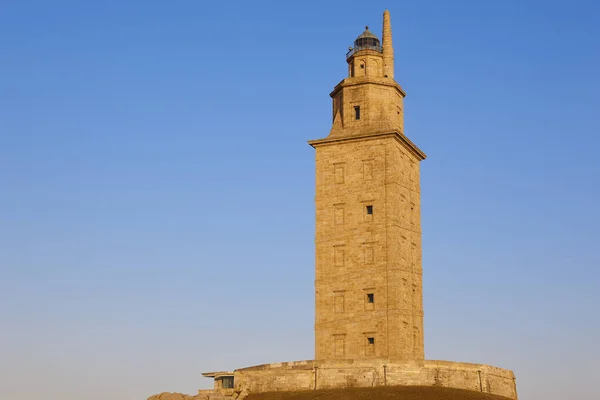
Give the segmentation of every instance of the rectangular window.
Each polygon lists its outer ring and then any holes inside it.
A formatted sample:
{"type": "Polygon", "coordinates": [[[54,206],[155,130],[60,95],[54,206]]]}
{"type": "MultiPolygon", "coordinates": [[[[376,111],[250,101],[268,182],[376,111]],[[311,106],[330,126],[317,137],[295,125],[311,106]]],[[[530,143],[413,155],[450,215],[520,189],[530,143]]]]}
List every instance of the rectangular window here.
{"type": "Polygon", "coordinates": [[[335,225],[340,225],[344,224],[344,209],[342,205],[335,205],[334,220],[335,225]]]}
{"type": "Polygon", "coordinates": [[[368,288],[364,289],[364,307],[365,311],[371,311],[375,309],[374,302],[375,293],[375,289],[373,288],[368,288]]]}
{"type": "Polygon", "coordinates": [[[374,218],[374,207],[371,202],[373,200],[363,201],[363,221],[366,222],[373,222],[374,218]]]}
{"type": "Polygon", "coordinates": [[[354,107],[355,113],[355,118],[356,120],[360,120],[360,106],[356,106],[354,107]]]}
{"type": "Polygon", "coordinates": [[[365,202],[364,204],[363,202],[363,221],[366,222],[373,222],[374,216],[374,207],[373,205],[368,203],[369,202],[365,202]]]}
{"type": "Polygon", "coordinates": [[[363,161],[363,178],[366,182],[366,180],[370,180],[372,179],[373,171],[373,161],[371,160],[367,160],[363,161]]]}
{"type": "Polygon", "coordinates": [[[334,335],[335,356],[338,357],[343,357],[345,353],[345,335],[334,335]]]}
{"type": "Polygon", "coordinates": [[[342,291],[336,291],[338,292],[334,292],[335,299],[335,303],[334,307],[335,313],[344,313],[344,292],[342,291]]]}
{"type": "Polygon", "coordinates": [[[373,264],[374,262],[374,250],[373,245],[369,244],[365,245],[364,246],[364,263],[367,264],[373,264]]]}
{"type": "Polygon", "coordinates": [[[345,256],[345,250],[343,246],[334,246],[334,265],[337,267],[342,267],[344,266],[345,256]]]}
{"type": "Polygon", "coordinates": [[[233,389],[234,387],[234,377],[223,377],[222,380],[222,385],[223,389],[233,389]]]}
{"type": "Polygon", "coordinates": [[[343,184],[344,182],[344,168],[343,164],[334,164],[334,179],[336,184],[343,184]]]}
{"type": "Polygon", "coordinates": [[[366,344],[365,355],[370,356],[375,355],[375,338],[373,337],[367,337],[366,344]]]}

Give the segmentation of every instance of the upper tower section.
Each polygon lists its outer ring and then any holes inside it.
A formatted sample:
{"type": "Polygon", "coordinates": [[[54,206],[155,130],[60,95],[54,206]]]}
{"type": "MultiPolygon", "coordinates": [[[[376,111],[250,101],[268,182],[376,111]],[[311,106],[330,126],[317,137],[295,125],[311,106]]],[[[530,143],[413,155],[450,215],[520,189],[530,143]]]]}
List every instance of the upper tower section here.
{"type": "Polygon", "coordinates": [[[403,134],[403,100],[405,93],[398,83],[394,80],[394,51],[392,45],[392,35],[390,13],[386,10],[383,15],[383,43],[367,28],[354,42],[354,46],[350,48],[346,56],[346,60],[348,64],[348,77],[339,83],[330,95],[333,99],[333,124],[329,137],[335,137],[395,133],[403,134]]]}
{"type": "Polygon", "coordinates": [[[350,47],[346,56],[349,67],[349,77],[370,75],[390,78],[394,79],[394,52],[392,44],[392,35],[390,13],[386,10],[383,16],[383,27],[382,31],[383,47],[377,36],[370,31],[367,25],[366,30],[355,40],[354,47],[350,47]],[[373,68],[365,68],[370,56],[374,62],[370,63],[373,68]]]}
{"type": "Polygon", "coordinates": [[[362,76],[367,76],[367,71],[370,76],[383,76],[382,72],[379,67],[380,66],[379,59],[382,58],[382,48],[379,40],[376,35],[369,31],[369,27],[367,25],[365,30],[354,42],[354,47],[350,47],[346,57],[349,67],[349,77],[362,76]],[[368,63],[370,68],[366,68],[368,63]],[[368,61],[371,57],[371,62],[368,61]]]}

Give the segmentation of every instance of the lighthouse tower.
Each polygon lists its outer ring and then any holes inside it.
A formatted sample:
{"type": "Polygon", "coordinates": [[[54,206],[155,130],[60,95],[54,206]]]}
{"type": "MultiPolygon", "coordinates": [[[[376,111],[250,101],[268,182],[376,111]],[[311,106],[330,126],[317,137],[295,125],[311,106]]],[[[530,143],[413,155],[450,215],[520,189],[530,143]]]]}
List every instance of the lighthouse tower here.
{"type": "MultiPolygon", "coordinates": [[[[518,400],[515,377],[512,371],[488,365],[424,359],[421,226],[420,219],[420,163],[426,156],[405,134],[403,117],[405,92],[394,78],[394,54],[390,14],[386,11],[383,16],[382,41],[367,28],[355,41],[346,56],[348,76],[335,86],[330,95],[333,99],[332,128],[325,138],[309,141],[316,153],[315,318],[315,359],[264,364],[227,371],[207,372],[202,375],[214,379],[214,390],[199,391],[198,399],[241,400],[256,393],[258,398],[293,399],[303,390],[306,399],[312,396],[306,392],[327,389],[313,398],[374,398],[393,396],[399,398],[492,399],[518,400]]],[[[148,400],[161,400],[161,396],[148,400]]]]}
{"type": "Polygon", "coordinates": [[[308,142],[316,151],[316,196],[315,359],[357,359],[380,358],[411,360],[424,360],[422,286],[419,163],[427,156],[405,136],[403,120],[403,101],[406,93],[394,79],[394,55],[390,14],[384,11],[382,43],[368,28],[357,38],[347,54],[348,76],[338,84],[330,95],[333,100],[332,127],[328,137],[308,142]]]}

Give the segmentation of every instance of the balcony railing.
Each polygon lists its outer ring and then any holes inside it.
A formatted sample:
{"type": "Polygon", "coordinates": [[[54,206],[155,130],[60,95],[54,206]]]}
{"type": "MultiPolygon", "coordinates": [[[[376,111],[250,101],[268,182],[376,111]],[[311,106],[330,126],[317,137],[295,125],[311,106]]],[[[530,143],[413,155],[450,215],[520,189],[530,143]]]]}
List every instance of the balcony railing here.
{"type": "Polygon", "coordinates": [[[373,50],[378,52],[382,52],[382,47],[379,45],[365,45],[361,46],[356,46],[348,51],[346,55],[346,59],[350,58],[352,55],[358,51],[365,50],[373,50]]]}

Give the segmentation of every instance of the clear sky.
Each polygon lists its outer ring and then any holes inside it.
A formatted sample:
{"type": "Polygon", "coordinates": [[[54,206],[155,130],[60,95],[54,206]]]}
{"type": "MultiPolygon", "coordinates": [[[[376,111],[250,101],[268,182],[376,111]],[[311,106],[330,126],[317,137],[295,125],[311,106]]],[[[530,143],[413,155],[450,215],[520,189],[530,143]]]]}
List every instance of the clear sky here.
{"type": "Polygon", "coordinates": [[[600,398],[596,367],[600,354],[600,156],[600,2],[594,0],[414,1],[158,1],[2,0],[0,14],[0,398],[16,400],[53,399],[71,400],[142,399],[162,391],[193,393],[212,384],[201,372],[313,358],[314,200],[314,151],[305,141],[327,136],[331,125],[331,90],[346,74],[345,52],[367,24],[380,36],[382,12],[388,7],[392,15],[397,79],[408,95],[405,101],[406,134],[428,155],[421,168],[426,358],[486,363],[515,370],[520,399],[600,398]]]}

